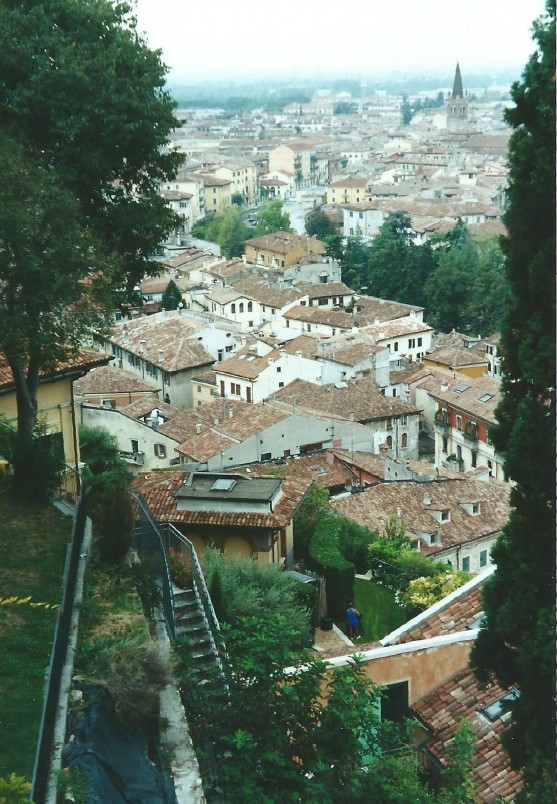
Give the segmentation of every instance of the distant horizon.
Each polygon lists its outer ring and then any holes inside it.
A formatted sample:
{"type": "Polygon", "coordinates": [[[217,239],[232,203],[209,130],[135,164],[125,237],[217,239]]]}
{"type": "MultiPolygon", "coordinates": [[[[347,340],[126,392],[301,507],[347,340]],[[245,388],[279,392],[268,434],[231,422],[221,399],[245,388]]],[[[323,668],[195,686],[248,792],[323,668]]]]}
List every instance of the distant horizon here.
{"type": "Polygon", "coordinates": [[[395,9],[387,0],[355,0],[346,10],[331,0],[283,0],[278,6],[268,0],[214,0],[210,7],[181,0],[136,0],[137,27],[152,48],[160,49],[162,60],[168,68],[167,83],[246,82],[308,80],[336,76],[358,80],[382,80],[385,76],[435,75],[452,73],[458,60],[466,83],[465,75],[511,73],[519,77],[535,47],[532,37],[532,23],[545,13],[545,0],[522,0],[511,7],[507,0],[424,0],[399,0],[395,9]]]}

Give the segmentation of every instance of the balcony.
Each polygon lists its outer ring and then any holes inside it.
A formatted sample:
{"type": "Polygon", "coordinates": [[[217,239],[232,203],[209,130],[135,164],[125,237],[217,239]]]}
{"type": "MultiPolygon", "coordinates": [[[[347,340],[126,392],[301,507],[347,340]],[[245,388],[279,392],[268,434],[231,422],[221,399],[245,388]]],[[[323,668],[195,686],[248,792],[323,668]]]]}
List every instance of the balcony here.
{"type": "Polygon", "coordinates": [[[444,433],[448,432],[450,428],[449,420],[448,416],[448,412],[440,409],[436,411],[434,418],[434,422],[437,429],[444,433]]]}
{"type": "Polygon", "coordinates": [[[145,452],[130,452],[120,451],[120,458],[129,464],[140,466],[144,464],[145,452]]]}
{"type": "Polygon", "coordinates": [[[476,424],[469,422],[465,427],[463,431],[463,436],[465,440],[466,440],[470,447],[476,447],[478,444],[478,429],[476,424]]]}

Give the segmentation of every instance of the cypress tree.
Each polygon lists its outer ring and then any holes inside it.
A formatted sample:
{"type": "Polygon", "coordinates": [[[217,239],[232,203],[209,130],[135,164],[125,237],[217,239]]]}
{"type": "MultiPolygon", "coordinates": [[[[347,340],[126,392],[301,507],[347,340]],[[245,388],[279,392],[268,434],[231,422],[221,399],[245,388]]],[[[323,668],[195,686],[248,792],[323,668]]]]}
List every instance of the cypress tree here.
{"type": "Polygon", "coordinates": [[[503,741],[514,767],[524,771],[525,787],[521,800],[554,801],[555,741],[555,345],[555,0],[547,0],[545,16],[534,23],[533,31],[537,49],[526,64],[522,79],[513,86],[514,107],[507,112],[507,120],[514,130],[510,141],[508,203],[505,218],[508,234],[503,243],[510,290],[509,305],[501,335],[504,374],[502,400],[497,411],[498,423],[491,434],[496,448],[504,453],[507,473],[514,484],[511,493],[513,512],[492,553],[498,571],[485,586],[484,605],[486,619],[472,652],[472,663],[479,677],[486,679],[492,672],[505,687],[516,686],[520,691],[503,741]]]}

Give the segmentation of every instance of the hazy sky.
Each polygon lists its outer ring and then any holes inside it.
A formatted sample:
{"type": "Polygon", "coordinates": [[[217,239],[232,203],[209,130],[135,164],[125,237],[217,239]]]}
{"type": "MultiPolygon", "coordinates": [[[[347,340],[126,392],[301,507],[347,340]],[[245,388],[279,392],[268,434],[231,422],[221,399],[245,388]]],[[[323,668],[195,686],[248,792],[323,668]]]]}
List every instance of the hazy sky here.
{"type": "Polygon", "coordinates": [[[472,71],[487,70],[496,74],[499,68],[523,66],[534,47],[531,37],[531,24],[544,10],[544,0],[350,0],[209,0],[137,0],[136,12],[139,30],[146,34],[150,46],[163,50],[163,60],[170,69],[169,80],[226,77],[300,76],[320,73],[342,76],[373,75],[412,70],[424,73],[453,70],[458,59],[464,76],[472,71]]]}

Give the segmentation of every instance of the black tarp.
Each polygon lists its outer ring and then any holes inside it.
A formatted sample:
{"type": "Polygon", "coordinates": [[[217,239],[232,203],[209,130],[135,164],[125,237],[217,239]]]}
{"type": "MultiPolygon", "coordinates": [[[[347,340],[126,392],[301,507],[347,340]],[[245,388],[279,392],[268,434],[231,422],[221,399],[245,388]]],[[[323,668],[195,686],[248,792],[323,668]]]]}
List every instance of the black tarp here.
{"type": "Polygon", "coordinates": [[[64,768],[84,770],[88,778],[90,793],[87,804],[178,804],[170,775],[163,766],[158,735],[145,735],[123,724],[109,708],[97,691],[82,686],[85,706],[82,711],[71,713],[68,718],[68,744],[63,752],[62,763],[64,768]]]}

